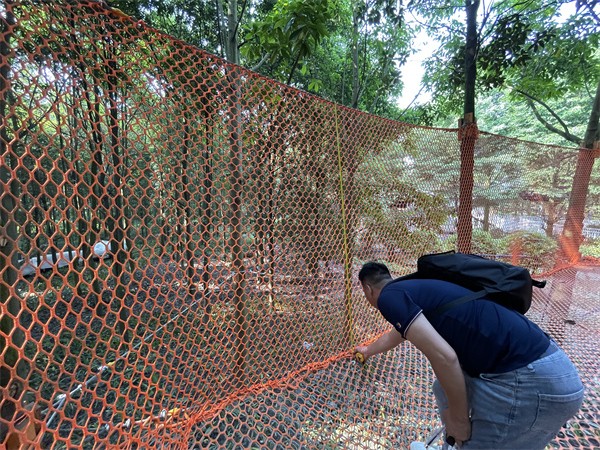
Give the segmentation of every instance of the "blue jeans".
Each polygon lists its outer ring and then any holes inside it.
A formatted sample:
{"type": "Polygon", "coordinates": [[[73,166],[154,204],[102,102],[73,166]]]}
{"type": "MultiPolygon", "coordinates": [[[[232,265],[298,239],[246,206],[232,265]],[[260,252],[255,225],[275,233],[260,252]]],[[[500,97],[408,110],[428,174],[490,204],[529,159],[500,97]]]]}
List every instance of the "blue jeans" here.
{"type": "MultiPolygon", "coordinates": [[[[540,358],[524,367],[509,372],[497,374],[483,374],[474,378],[465,374],[472,426],[471,439],[463,443],[461,450],[500,450],[504,449],[517,450],[543,450],[567,421],[577,413],[582,403],[584,390],[576,369],[567,356],[552,340],[549,348],[540,358]]],[[[441,385],[435,380],[433,388],[439,409],[447,409],[447,400],[441,385]]]]}

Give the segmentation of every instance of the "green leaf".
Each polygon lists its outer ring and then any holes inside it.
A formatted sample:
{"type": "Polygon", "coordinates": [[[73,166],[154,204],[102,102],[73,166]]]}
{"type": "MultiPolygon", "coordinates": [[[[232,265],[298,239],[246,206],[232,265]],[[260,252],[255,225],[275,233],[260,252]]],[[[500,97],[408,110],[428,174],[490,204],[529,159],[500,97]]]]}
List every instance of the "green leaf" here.
{"type": "Polygon", "coordinates": [[[316,93],[318,93],[322,87],[323,86],[323,82],[321,80],[317,79],[311,79],[309,83],[309,91],[316,93]]]}

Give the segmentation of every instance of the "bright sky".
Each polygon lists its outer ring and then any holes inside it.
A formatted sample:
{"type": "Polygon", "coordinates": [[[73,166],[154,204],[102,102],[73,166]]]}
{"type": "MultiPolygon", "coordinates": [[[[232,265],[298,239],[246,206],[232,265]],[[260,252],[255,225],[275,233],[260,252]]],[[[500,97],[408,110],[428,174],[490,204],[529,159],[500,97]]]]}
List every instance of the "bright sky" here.
{"type": "MultiPolygon", "coordinates": [[[[403,95],[399,98],[397,103],[400,108],[406,108],[415,98],[421,87],[421,82],[424,72],[422,65],[422,61],[430,56],[437,47],[436,43],[430,41],[426,34],[423,31],[416,39],[414,45],[416,49],[416,53],[410,56],[407,61],[401,69],[402,79],[404,84],[403,95]]],[[[423,91],[419,95],[412,106],[419,104],[425,103],[431,99],[430,93],[423,91]]]]}

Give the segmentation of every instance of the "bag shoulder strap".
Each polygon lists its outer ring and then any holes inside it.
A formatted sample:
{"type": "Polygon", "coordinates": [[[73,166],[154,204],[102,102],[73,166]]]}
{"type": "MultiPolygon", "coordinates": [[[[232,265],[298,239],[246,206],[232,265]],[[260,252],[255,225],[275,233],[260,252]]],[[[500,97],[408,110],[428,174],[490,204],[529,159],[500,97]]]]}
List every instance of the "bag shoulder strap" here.
{"type": "Polygon", "coordinates": [[[481,290],[456,299],[445,304],[440,306],[428,314],[430,317],[436,317],[451,309],[455,307],[463,304],[483,297],[487,294],[487,290],[481,290]]]}

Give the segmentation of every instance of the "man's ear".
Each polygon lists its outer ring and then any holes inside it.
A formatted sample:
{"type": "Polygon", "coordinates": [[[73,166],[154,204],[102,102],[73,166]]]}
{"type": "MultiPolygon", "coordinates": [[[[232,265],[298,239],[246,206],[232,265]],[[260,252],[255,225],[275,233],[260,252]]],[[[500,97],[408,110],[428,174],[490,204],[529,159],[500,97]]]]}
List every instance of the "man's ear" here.
{"type": "Polygon", "coordinates": [[[363,290],[365,294],[365,296],[367,300],[371,305],[375,306],[377,300],[375,297],[375,290],[374,288],[371,284],[365,283],[363,285],[363,290]]]}
{"type": "Polygon", "coordinates": [[[361,286],[365,294],[365,295],[369,295],[372,291],[372,289],[370,285],[366,282],[361,282],[361,286]]]}

